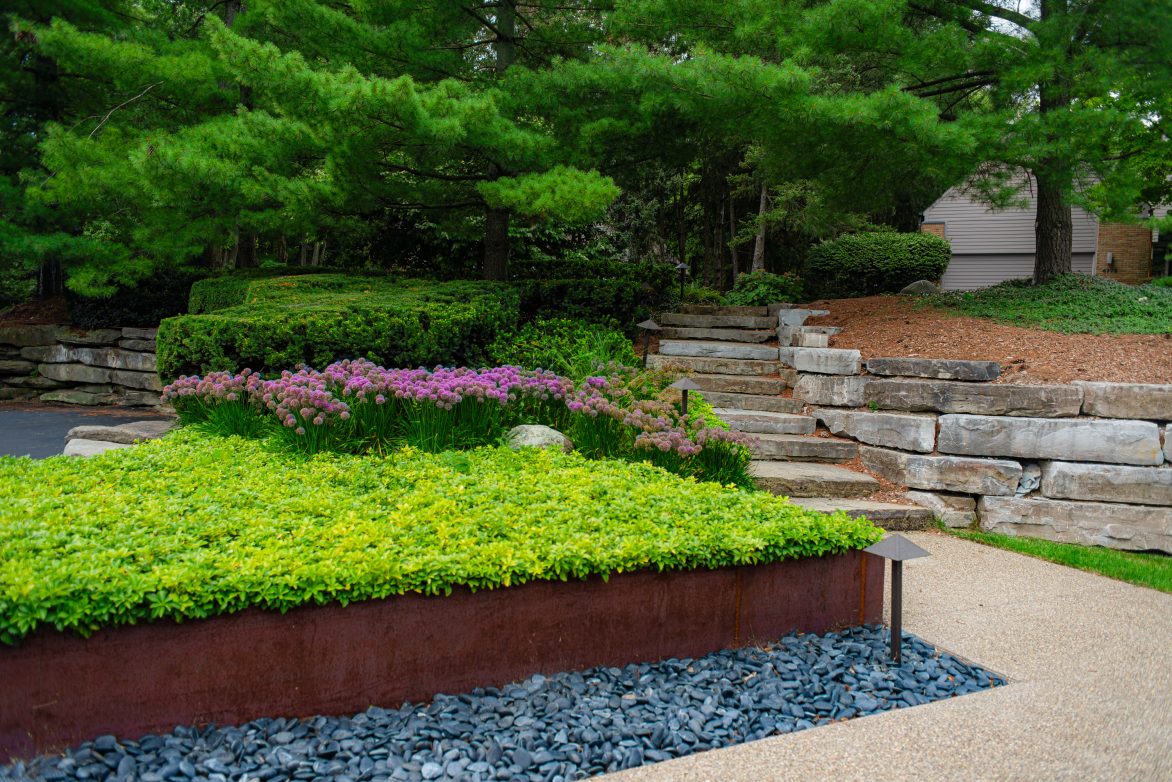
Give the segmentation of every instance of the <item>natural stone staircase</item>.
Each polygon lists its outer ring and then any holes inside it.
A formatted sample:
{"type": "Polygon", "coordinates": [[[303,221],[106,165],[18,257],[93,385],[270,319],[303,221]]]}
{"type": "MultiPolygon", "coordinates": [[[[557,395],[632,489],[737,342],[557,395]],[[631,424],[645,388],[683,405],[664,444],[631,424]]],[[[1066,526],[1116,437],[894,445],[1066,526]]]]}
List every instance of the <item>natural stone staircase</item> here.
{"type": "Polygon", "coordinates": [[[814,371],[838,374],[858,364],[858,352],[826,347],[837,328],[805,325],[806,318],[827,314],[823,311],[780,306],[766,307],[726,307],[691,305],[679,312],[660,314],[659,352],[648,357],[649,367],[675,366],[687,369],[718,416],[736,430],[751,434],[757,441],[753,448],[752,471],[760,488],[791,498],[796,504],[822,511],[843,510],[852,515],[864,515],[890,529],[919,528],[931,523],[932,512],[917,506],[879,502],[867,499],[881,488],[877,480],[866,473],[840,465],[857,459],[860,450],[854,441],[816,435],[818,419],[805,413],[805,402],[785,393],[799,378],[794,366],[808,366],[814,371]]]}

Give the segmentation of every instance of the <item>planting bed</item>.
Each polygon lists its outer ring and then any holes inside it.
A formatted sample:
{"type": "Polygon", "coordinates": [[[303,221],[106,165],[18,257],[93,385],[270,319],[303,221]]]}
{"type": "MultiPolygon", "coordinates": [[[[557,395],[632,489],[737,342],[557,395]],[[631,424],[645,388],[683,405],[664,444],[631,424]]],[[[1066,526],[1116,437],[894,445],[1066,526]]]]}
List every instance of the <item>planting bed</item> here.
{"type": "Polygon", "coordinates": [[[261,718],[236,727],[180,727],[165,735],[151,735],[135,740],[106,735],[68,751],[0,769],[0,778],[186,780],[262,779],[271,782],[328,777],[357,780],[571,780],[857,717],[960,695],[1005,683],[998,677],[942,653],[916,638],[905,635],[903,665],[895,669],[888,664],[885,630],[872,625],[824,635],[788,635],[771,647],[720,651],[697,659],[677,658],[657,662],[534,676],[500,689],[474,689],[461,695],[441,695],[427,705],[385,703],[349,717],[261,718]]]}

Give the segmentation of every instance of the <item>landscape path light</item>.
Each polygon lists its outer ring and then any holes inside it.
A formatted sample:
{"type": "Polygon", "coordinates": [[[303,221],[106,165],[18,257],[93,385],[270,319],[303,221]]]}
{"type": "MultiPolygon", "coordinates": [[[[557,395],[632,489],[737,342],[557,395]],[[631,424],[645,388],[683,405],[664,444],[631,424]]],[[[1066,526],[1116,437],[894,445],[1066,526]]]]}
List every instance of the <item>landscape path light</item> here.
{"type": "Polygon", "coordinates": [[[670,384],[669,388],[681,391],[681,415],[686,417],[688,405],[688,392],[694,390],[698,391],[703,389],[690,378],[684,377],[670,384]]]}
{"type": "Polygon", "coordinates": [[[863,551],[891,560],[891,631],[890,635],[891,655],[896,666],[901,663],[902,607],[902,563],[906,560],[928,556],[931,554],[901,535],[893,534],[868,547],[863,551]]]}
{"type": "Polygon", "coordinates": [[[643,331],[643,345],[642,366],[646,369],[649,350],[650,338],[652,332],[657,332],[662,329],[653,319],[648,319],[636,325],[643,331]]]}
{"type": "Polygon", "coordinates": [[[685,291],[685,279],[691,270],[686,261],[681,261],[673,267],[679,272],[680,294],[680,302],[683,303],[685,291]]]}

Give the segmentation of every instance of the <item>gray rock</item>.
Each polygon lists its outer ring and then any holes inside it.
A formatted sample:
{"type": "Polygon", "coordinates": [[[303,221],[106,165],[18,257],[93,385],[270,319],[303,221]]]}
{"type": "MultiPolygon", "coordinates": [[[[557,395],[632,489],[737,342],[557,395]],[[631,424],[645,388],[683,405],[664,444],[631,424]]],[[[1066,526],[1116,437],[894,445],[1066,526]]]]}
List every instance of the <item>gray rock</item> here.
{"type": "Polygon", "coordinates": [[[1077,383],[1083,390],[1082,413],[1099,417],[1172,421],[1172,384],[1161,385],[1088,382],[1077,383]]]}
{"type": "Polygon", "coordinates": [[[157,334],[157,328],[145,328],[125,327],[121,329],[121,336],[128,339],[148,340],[155,341],[157,334]]]}
{"type": "Polygon", "coordinates": [[[827,348],[829,345],[829,335],[816,333],[805,332],[797,334],[796,343],[797,347],[818,348],[827,348]]]}
{"type": "Polygon", "coordinates": [[[816,462],[843,462],[850,461],[858,455],[858,445],[852,441],[820,437],[813,437],[797,434],[756,434],[750,447],[753,457],[759,459],[816,462]]]}
{"type": "Polygon", "coordinates": [[[659,347],[660,354],[670,356],[686,356],[773,361],[778,360],[778,348],[736,343],[695,340],[661,340],[659,347]]]}
{"type": "Polygon", "coordinates": [[[872,378],[860,376],[825,376],[809,374],[800,376],[794,387],[794,396],[809,404],[854,407],[863,406],[866,388],[872,378]]]}
{"type": "Polygon", "coordinates": [[[713,374],[696,374],[691,378],[705,392],[776,395],[781,393],[785,387],[785,383],[781,378],[757,376],[713,374]]]}
{"type": "Polygon", "coordinates": [[[46,363],[38,365],[38,372],[43,376],[55,380],[74,383],[106,383],[111,381],[113,369],[70,363],[46,363]]]}
{"type": "Polygon", "coordinates": [[[83,439],[127,444],[159,438],[175,427],[175,421],[168,419],[155,419],[127,423],[114,426],[104,426],[86,425],[72,428],[66,435],[66,440],[83,439]]]}
{"type": "Polygon", "coordinates": [[[73,361],[71,350],[66,346],[59,343],[54,345],[42,346],[34,346],[21,348],[21,357],[31,361],[49,363],[61,363],[73,361]]]}
{"type": "Polygon", "coordinates": [[[59,333],[64,329],[59,325],[30,325],[28,326],[16,326],[0,327],[0,344],[12,345],[18,347],[38,346],[55,344],[59,333]]]}
{"type": "Polygon", "coordinates": [[[562,450],[567,453],[573,451],[573,445],[569,438],[551,427],[540,425],[519,425],[511,429],[506,436],[506,442],[509,448],[516,450],[527,447],[538,448],[553,448],[562,450]]]}
{"type": "Polygon", "coordinates": [[[699,315],[720,316],[744,316],[763,317],[771,314],[772,305],[721,305],[699,304],[684,304],[682,308],[683,313],[699,315]]]}
{"type": "Polygon", "coordinates": [[[930,281],[926,280],[918,280],[904,287],[900,292],[901,295],[931,295],[941,292],[937,285],[930,281]]]}
{"type": "Polygon", "coordinates": [[[1076,463],[1055,461],[1042,464],[1041,472],[1041,493],[1049,498],[1151,505],[1172,506],[1172,467],[1143,467],[1076,463]]]}
{"type": "Polygon", "coordinates": [[[0,375],[27,375],[35,369],[36,364],[30,361],[21,359],[12,359],[8,360],[0,360],[0,375]]]}
{"type": "Polygon", "coordinates": [[[123,335],[121,329],[96,329],[90,330],[62,329],[58,336],[60,342],[79,345],[114,345],[123,335]]]}
{"type": "Polygon", "coordinates": [[[1165,461],[1172,464],[1172,423],[1164,427],[1164,445],[1165,461]]]}
{"type": "Polygon", "coordinates": [[[36,396],[37,391],[30,389],[0,386],[0,401],[17,401],[30,399],[36,396]]]}
{"type": "Polygon", "coordinates": [[[3,379],[2,384],[6,386],[33,389],[49,390],[62,387],[67,384],[37,375],[28,375],[26,376],[10,376],[3,379]]]}
{"type": "Polygon", "coordinates": [[[40,401],[89,406],[110,405],[117,403],[117,396],[110,394],[94,393],[80,390],[68,389],[63,389],[44,393],[39,396],[40,401]]]}
{"type": "Polygon", "coordinates": [[[1000,366],[997,362],[986,361],[918,358],[882,357],[869,359],[866,363],[867,371],[873,374],[882,375],[968,381],[993,381],[1000,375],[1000,366]]]}
{"type": "Polygon", "coordinates": [[[1015,461],[912,454],[862,445],[860,452],[864,466],[895,483],[912,488],[973,494],[994,495],[1012,495],[1017,488],[1022,472],[1022,466],[1015,461]]]}
{"type": "Polygon", "coordinates": [[[781,361],[801,372],[834,375],[857,375],[861,367],[861,354],[857,350],[830,348],[782,347],[779,352],[781,361]]]}
{"type": "Polygon", "coordinates": [[[156,342],[152,339],[120,339],[117,344],[121,349],[152,353],[156,351],[156,342]]]}
{"type": "Polygon", "coordinates": [[[1071,460],[1146,465],[1157,465],[1163,462],[1158,426],[1152,422],[1081,419],[1014,418],[998,416],[946,415],[940,417],[939,449],[942,453],[1010,457],[1046,460],[1071,460]]]}
{"type": "Polygon", "coordinates": [[[867,386],[864,401],[879,408],[909,411],[928,411],[1006,416],[1072,417],[1079,415],[1082,403],[1082,390],[1076,386],[1034,386],[975,384],[957,381],[873,378],[867,386]]]}
{"type": "Polygon", "coordinates": [[[141,372],[115,369],[110,371],[110,381],[117,385],[123,386],[134,389],[153,391],[162,391],[162,383],[154,372],[141,372]]]}
{"type": "Polygon", "coordinates": [[[776,374],[780,365],[777,360],[765,361],[751,361],[705,357],[667,356],[656,354],[648,356],[648,367],[655,369],[664,369],[715,374],[756,376],[776,374]]]}
{"type": "Polygon", "coordinates": [[[849,498],[866,497],[879,489],[879,483],[869,475],[833,465],[791,461],[755,461],[750,464],[750,471],[758,487],[774,494],[792,497],[808,497],[821,498],[828,497],[849,498]]]}
{"type": "Polygon", "coordinates": [[[154,353],[130,351],[114,347],[75,347],[67,351],[67,358],[61,359],[48,359],[56,361],[66,360],[79,362],[88,365],[140,372],[154,372],[156,368],[156,357],[154,353]]]}
{"type": "Polygon", "coordinates": [[[792,413],[728,408],[715,408],[714,412],[734,430],[754,434],[798,434],[803,435],[812,434],[816,428],[816,420],[811,417],[792,413]]]}
{"type": "Polygon", "coordinates": [[[768,316],[695,314],[683,313],[666,313],[659,316],[660,325],[704,328],[772,329],[776,327],[777,320],[768,316]]]}
{"type": "Polygon", "coordinates": [[[81,439],[75,439],[67,442],[63,453],[67,456],[79,456],[86,457],[98,455],[113,450],[118,450],[133,447],[127,444],[81,439]]]}
{"type": "Polygon", "coordinates": [[[1110,503],[1080,502],[1039,498],[983,497],[978,504],[981,529],[1010,535],[1042,538],[1055,541],[1102,546],[1125,550],[1157,550],[1172,554],[1172,508],[1110,503]]]}
{"type": "Polygon", "coordinates": [[[764,343],[773,338],[774,332],[770,330],[759,330],[720,328],[664,327],[659,334],[661,339],[677,339],[688,340],[699,339],[754,343],[764,343]]]}
{"type": "Polygon", "coordinates": [[[116,393],[117,405],[124,407],[160,407],[163,403],[160,394],[147,391],[141,391],[125,390],[120,388],[116,393]]]}
{"type": "Polygon", "coordinates": [[[1041,482],[1041,468],[1036,464],[1030,463],[1023,466],[1023,473],[1015,493],[1016,496],[1024,496],[1038,489],[1041,482]]]}
{"type": "Polygon", "coordinates": [[[829,314],[828,310],[795,308],[785,309],[779,311],[779,325],[799,327],[804,325],[806,320],[811,317],[821,317],[829,314]]]}
{"type": "Polygon", "coordinates": [[[815,408],[811,413],[817,418],[834,434],[847,436],[868,444],[904,450],[928,453],[934,450],[936,416],[902,414],[822,408],[815,408]]]}
{"type": "Polygon", "coordinates": [[[781,413],[798,413],[804,405],[798,400],[774,395],[742,394],[706,391],[701,394],[705,400],[715,407],[731,409],[762,411],[781,413]]]}
{"type": "Polygon", "coordinates": [[[977,521],[976,500],[968,495],[910,490],[904,494],[907,499],[930,510],[941,523],[950,528],[969,528],[977,521]]]}

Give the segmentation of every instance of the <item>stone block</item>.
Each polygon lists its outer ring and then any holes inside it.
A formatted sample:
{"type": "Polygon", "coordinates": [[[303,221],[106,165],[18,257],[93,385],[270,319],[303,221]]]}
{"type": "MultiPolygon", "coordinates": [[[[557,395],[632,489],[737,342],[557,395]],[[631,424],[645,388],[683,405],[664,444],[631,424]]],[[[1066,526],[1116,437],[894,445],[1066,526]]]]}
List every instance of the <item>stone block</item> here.
{"type": "Polygon", "coordinates": [[[1041,493],[1047,498],[1172,506],[1172,467],[1141,467],[1052,461],[1041,466],[1041,493]]]}
{"type": "Polygon", "coordinates": [[[75,427],[66,434],[66,441],[81,439],[127,444],[159,438],[175,427],[175,422],[170,419],[155,419],[153,420],[136,421],[113,426],[87,425],[75,427]]]}
{"type": "Polygon", "coordinates": [[[810,404],[852,407],[864,405],[865,389],[872,378],[860,376],[831,376],[810,374],[800,376],[794,386],[793,396],[810,404]]]}
{"type": "Polygon", "coordinates": [[[156,350],[156,343],[154,339],[131,339],[125,338],[118,341],[118,347],[127,350],[154,353],[156,350]]]}
{"type": "Polygon", "coordinates": [[[45,346],[33,346],[22,348],[21,353],[22,358],[32,361],[44,363],[66,363],[74,361],[70,348],[57,342],[57,344],[45,346]]]}
{"type": "Polygon", "coordinates": [[[56,344],[58,335],[63,329],[60,325],[28,325],[26,326],[16,326],[0,327],[0,344],[4,344],[19,347],[39,346],[56,344]]]}
{"type": "Polygon", "coordinates": [[[830,408],[816,408],[811,412],[834,434],[847,436],[866,444],[926,453],[933,452],[935,445],[936,417],[928,415],[916,415],[834,409],[830,408]]]}
{"type": "Polygon", "coordinates": [[[659,344],[659,353],[668,356],[685,356],[736,359],[761,360],[765,361],[778,359],[778,349],[759,345],[699,340],[661,340],[659,344]]]}
{"type": "Polygon", "coordinates": [[[6,360],[0,360],[0,375],[27,375],[37,366],[34,362],[22,359],[8,359],[6,360]]]}
{"type": "Polygon", "coordinates": [[[129,351],[114,347],[106,347],[94,348],[78,347],[71,351],[73,359],[85,364],[139,372],[154,372],[156,368],[156,355],[152,353],[129,351]]]}
{"type": "Polygon", "coordinates": [[[972,494],[995,495],[1014,495],[1022,474],[1022,466],[1017,462],[1005,460],[912,454],[862,445],[860,452],[864,466],[893,482],[911,488],[972,494]]]}
{"type": "Polygon", "coordinates": [[[780,360],[800,372],[834,375],[857,375],[861,366],[861,353],[856,350],[831,348],[784,347],[779,350],[780,360]]]}
{"type": "Polygon", "coordinates": [[[743,316],[764,317],[770,314],[769,306],[762,305],[717,305],[695,304],[685,304],[682,308],[683,313],[700,315],[721,316],[743,316]]]}
{"type": "Polygon", "coordinates": [[[776,374],[780,368],[778,360],[766,361],[750,361],[707,357],[667,356],[654,354],[648,356],[648,367],[658,369],[673,369],[678,371],[717,374],[758,376],[776,374]]]}
{"type": "Polygon", "coordinates": [[[1077,382],[1083,392],[1082,413],[1099,417],[1172,421],[1172,384],[1161,385],[1088,382],[1077,382]]]}
{"type": "Polygon", "coordinates": [[[866,363],[867,372],[878,375],[913,377],[936,379],[970,381],[993,381],[1000,375],[1000,366],[998,362],[944,359],[884,357],[869,359],[866,363]]]}
{"type": "Polygon", "coordinates": [[[156,338],[157,334],[157,328],[143,328],[125,327],[121,329],[121,336],[128,339],[145,340],[149,340],[153,342],[156,338]]]}
{"type": "Polygon", "coordinates": [[[147,391],[132,391],[120,389],[116,394],[116,404],[123,407],[158,407],[163,404],[160,394],[147,391]]]}
{"type": "Polygon", "coordinates": [[[700,387],[702,391],[709,392],[774,395],[779,394],[785,389],[785,383],[780,378],[748,375],[696,374],[691,377],[700,387]]]}
{"type": "Polygon", "coordinates": [[[45,363],[38,366],[39,375],[55,380],[73,383],[105,383],[110,382],[113,370],[106,368],[73,363],[45,363]]]}
{"type": "Polygon", "coordinates": [[[64,389],[41,394],[39,398],[42,401],[86,406],[111,405],[117,402],[115,395],[110,393],[95,393],[73,389],[64,389]]]}
{"type": "Polygon", "coordinates": [[[685,313],[665,313],[659,316],[660,325],[705,328],[775,329],[777,325],[777,320],[768,316],[694,314],[685,313]]]}
{"type": "Polygon", "coordinates": [[[13,387],[32,389],[48,390],[63,387],[64,383],[37,375],[29,375],[25,376],[11,376],[3,378],[2,385],[13,387]]]}
{"type": "Polygon", "coordinates": [[[124,449],[132,446],[126,444],[82,439],[75,439],[66,443],[64,450],[64,455],[86,457],[99,455],[108,451],[124,449]]]}
{"type": "Polygon", "coordinates": [[[124,386],[128,388],[151,391],[162,391],[162,383],[154,372],[141,372],[115,369],[110,371],[110,381],[116,385],[124,386]]]}
{"type": "Polygon", "coordinates": [[[1111,503],[1081,502],[1040,498],[982,497],[978,505],[981,529],[1008,535],[1033,537],[1085,545],[1096,545],[1125,550],[1157,550],[1172,554],[1172,508],[1111,503]]]}
{"type": "Polygon", "coordinates": [[[90,330],[62,329],[58,337],[59,342],[78,345],[114,345],[123,335],[122,329],[94,329],[90,330]]]}
{"type": "Polygon", "coordinates": [[[977,521],[976,500],[969,495],[910,490],[903,495],[909,500],[929,510],[946,526],[952,528],[969,528],[977,521]]]}
{"type": "Polygon", "coordinates": [[[1058,419],[963,415],[941,415],[937,447],[942,453],[1034,459],[1070,460],[1145,465],[1157,465],[1163,462],[1158,426],[1146,421],[1108,421],[1088,419],[1058,419]]]}
{"type": "Polygon", "coordinates": [[[758,330],[740,329],[679,327],[669,326],[663,328],[659,333],[660,339],[667,339],[690,340],[694,339],[754,343],[762,343],[767,342],[774,337],[774,332],[770,330],[758,330]]]}
{"type": "Polygon", "coordinates": [[[797,346],[811,348],[827,348],[829,345],[829,335],[816,333],[802,332],[797,335],[797,346]]]}
{"type": "Polygon", "coordinates": [[[815,309],[792,308],[779,311],[779,325],[788,326],[802,326],[808,318],[828,315],[830,311],[815,309]]]}
{"type": "Polygon", "coordinates": [[[959,381],[873,378],[867,386],[864,401],[879,408],[909,411],[931,411],[947,413],[966,413],[1001,416],[1073,417],[1079,415],[1082,403],[1082,390],[1076,386],[1038,386],[975,384],[959,381]]]}

